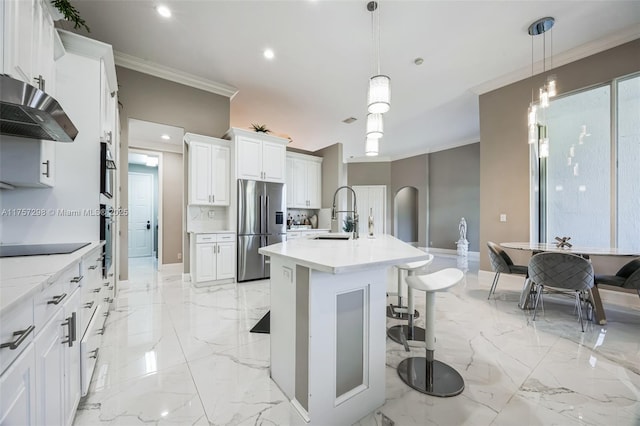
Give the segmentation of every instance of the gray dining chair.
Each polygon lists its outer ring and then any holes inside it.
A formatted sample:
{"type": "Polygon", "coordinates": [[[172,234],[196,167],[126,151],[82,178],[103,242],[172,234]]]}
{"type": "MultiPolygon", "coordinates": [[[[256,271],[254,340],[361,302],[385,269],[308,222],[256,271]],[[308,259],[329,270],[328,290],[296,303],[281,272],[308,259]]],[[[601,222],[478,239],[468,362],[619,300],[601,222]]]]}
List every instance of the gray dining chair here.
{"type": "Polygon", "coordinates": [[[537,311],[537,306],[541,299],[544,288],[549,287],[562,290],[575,292],[577,310],[583,333],[584,331],[582,301],[587,299],[585,292],[591,297],[590,292],[594,285],[594,275],[591,263],[586,259],[576,255],[567,253],[547,252],[534,255],[530,260],[528,267],[529,277],[537,287],[533,319],[535,322],[537,311]]]}
{"type": "Polygon", "coordinates": [[[637,290],[639,297],[640,295],[640,257],[627,263],[614,275],[595,275],[595,285],[604,284],[624,288],[637,290]]]}
{"type": "Polygon", "coordinates": [[[506,252],[496,243],[488,241],[487,244],[490,260],[492,268],[495,273],[491,288],[489,292],[488,300],[495,291],[501,273],[528,276],[528,267],[523,265],[515,265],[506,252]]]}

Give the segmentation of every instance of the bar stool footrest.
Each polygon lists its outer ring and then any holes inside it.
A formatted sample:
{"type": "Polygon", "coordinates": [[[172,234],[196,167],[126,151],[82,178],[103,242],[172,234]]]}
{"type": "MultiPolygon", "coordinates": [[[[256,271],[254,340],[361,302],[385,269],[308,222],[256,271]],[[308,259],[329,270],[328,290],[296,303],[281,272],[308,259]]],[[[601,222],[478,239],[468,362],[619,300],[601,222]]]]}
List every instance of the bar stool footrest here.
{"type": "MultiPolygon", "coordinates": [[[[392,305],[387,305],[386,310],[386,314],[388,318],[400,320],[408,320],[409,316],[406,311],[408,307],[404,306],[399,306],[391,304],[392,305]],[[397,309],[404,309],[405,312],[397,312],[397,309]]],[[[416,310],[414,310],[414,319],[419,317],[419,312],[416,310]]]]}
{"type": "Polygon", "coordinates": [[[448,365],[439,361],[435,360],[428,363],[426,357],[412,357],[403,360],[398,366],[397,370],[398,374],[402,381],[415,390],[430,395],[440,397],[449,397],[458,395],[463,391],[465,386],[463,378],[455,369],[448,365]],[[426,379],[429,373],[430,380],[426,379]],[[428,366],[430,371],[426,371],[428,366]]]}
{"type": "Polygon", "coordinates": [[[403,344],[400,334],[404,332],[405,339],[410,342],[418,341],[422,343],[422,347],[424,347],[425,335],[425,329],[421,327],[414,326],[414,334],[412,338],[409,338],[409,325],[397,325],[387,329],[387,336],[393,341],[399,344],[403,344]]]}

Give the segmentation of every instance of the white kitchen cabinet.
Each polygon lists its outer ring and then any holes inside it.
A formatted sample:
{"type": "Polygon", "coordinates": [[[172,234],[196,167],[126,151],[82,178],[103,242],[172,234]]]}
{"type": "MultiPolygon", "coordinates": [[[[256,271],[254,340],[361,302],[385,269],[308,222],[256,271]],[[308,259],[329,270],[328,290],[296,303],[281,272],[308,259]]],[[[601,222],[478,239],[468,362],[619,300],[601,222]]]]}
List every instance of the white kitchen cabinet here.
{"type": "Polygon", "coordinates": [[[24,351],[11,366],[11,367],[0,376],[0,424],[5,425],[37,425],[36,418],[36,381],[35,350],[33,344],[29,344],[24,351]]]}
{"type": "Polygon", "coordinates": [[[259,133],[246,131],[241,129],[233,128],[227,132],[227,137],[231,138],[234,144],[235,150],[235,161],[237,178],[281,183],[285,183],[286,167],[286,146],[289,141],[286,139],[259,133]]]}
{"type": "Polygon", "coordinates": [[[191,265],[191,269],[194,282],[199,283],[203,282],[216,281],[227,282],[235,278],[235,234],[226,233],[224,234],[192,234],[192,253],[195,253],[194,260],[191,265]]]}
{"type": "Polygon", "coordinates": [[[47,325],[40,330],[35,340],[36,366],[36,422],[40,425],[50,424],[55,425],[61,425],[64,421],[64,391],[65,369],[64,362],[65,354],[63,322],[64,314],[63,310],[59,309],[56,315],[51,319],[47,325]]]}
{"type": "Polygon", "coordinates": [[[56,36],[53,20],[50,14],[49,9],[44,0],[7,0],[2,2],[3,12],[2,51],[2,72],[38,88],[41,80],[44,90],[51,95],[55,95],[55,70],[54,47],[56,36]]]}
{"type": "Polygon", "coordinates": [[[63,306],[64,316],[64,325],[66,326],[63,344],[65,346],[64,361],[64,373],[65,377],[64,384],[64,424],[68,425],[72,424],[81,397],[80,358],[80,351],[79,338],[77,329],[78,325],[78,315],[80,308],[80,298],[81,292],[79,288],[76,288],[63,306]]]}
{"type": "Polygon", "coordinates": [[[53,187],[55,183],[55,173],[56,169],[55,152],[55,142],[41,140],[18,138],[10,136],[4,136],[0,145],[0,181],[18,187],[53,187]]]}
{"type": "Polygon", "coordinates": [[[228,141],[194,134],[185,134],[185,140],[189,146],[189,181],[188,185],[189,199],[189,204],[196,205],[228,206],[230,198],[230,149],[228,141]]]}
{"type": "Polygon", "coordinates": [[[321,208],[321,168],[322,158],[294,153],[287,153],[287,173],[286,177],[287,191],[287,207],[292,208],[298,208],[317,209],[321,208]]]}

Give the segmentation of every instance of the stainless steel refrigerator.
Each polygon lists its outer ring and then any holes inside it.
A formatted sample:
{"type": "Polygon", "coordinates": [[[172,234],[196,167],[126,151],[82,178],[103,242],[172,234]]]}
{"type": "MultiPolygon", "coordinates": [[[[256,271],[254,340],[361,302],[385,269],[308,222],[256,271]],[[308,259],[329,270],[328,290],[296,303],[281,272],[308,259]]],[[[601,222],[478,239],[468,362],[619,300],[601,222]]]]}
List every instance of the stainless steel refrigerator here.
{"type": "Polygon", "coordinates": [[[238,211],[237,278],[238,282],[268,278],[270,277],[270,266],[264,255],[258,254],[258,248],[281,242],[286,240],[286,225],[285,221],[286,213],[286,196],[284,184],[245,180],[238,180],[238,211]]]}

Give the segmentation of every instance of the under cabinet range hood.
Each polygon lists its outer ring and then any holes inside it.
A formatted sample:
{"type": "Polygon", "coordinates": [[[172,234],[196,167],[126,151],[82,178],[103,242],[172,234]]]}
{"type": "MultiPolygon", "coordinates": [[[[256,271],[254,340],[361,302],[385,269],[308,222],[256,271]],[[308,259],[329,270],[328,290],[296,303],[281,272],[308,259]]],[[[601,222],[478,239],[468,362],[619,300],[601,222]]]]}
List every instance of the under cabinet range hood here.
{"type": "Polygon", "coordinates": [[[42,90],[4,74],[0,74],[0,134],[34,139],[51,140],[59,142],[73,142],[79,132],[57,101],[42,90]]]}

